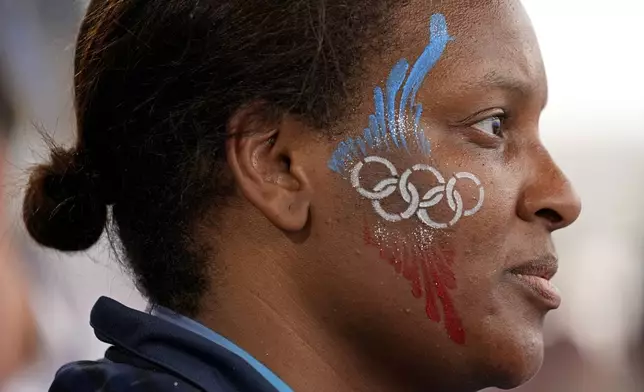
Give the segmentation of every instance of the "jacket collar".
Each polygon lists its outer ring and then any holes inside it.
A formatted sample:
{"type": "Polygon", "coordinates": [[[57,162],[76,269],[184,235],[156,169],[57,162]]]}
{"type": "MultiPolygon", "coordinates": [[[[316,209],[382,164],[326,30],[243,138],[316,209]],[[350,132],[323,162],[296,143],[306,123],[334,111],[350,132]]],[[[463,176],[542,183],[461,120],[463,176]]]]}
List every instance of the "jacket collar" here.
{"type": "Polygon", "coordinates": [[[129,308],[107,297],[101,297],[94,306],[91,312],[90,322],[98,339],[106,343],[113,345],[153,364],[189,382],[207,392],[250,390],[258,392],[280,392],[247,362],[229,350],[202,336],[161,318],[129,308]]]}

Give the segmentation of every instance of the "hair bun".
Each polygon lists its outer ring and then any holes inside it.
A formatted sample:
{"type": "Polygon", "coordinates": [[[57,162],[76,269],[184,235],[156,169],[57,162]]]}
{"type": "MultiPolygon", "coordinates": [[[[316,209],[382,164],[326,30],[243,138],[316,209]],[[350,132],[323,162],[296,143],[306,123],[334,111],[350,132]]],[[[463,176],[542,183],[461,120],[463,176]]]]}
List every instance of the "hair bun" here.
{"type": "Polygon", "coordinates": [[[51,162],[34,168],[31,175],[23,206],[23,218],[30,235],[41,245],[63,251],[79,251],[88,249],[98,241],[102,234],[107,220],[107,206],[96,191],[97,178],[85,165],[81,156],[73,150],[69,151],[55,147],[51,153],[51,162]]]}

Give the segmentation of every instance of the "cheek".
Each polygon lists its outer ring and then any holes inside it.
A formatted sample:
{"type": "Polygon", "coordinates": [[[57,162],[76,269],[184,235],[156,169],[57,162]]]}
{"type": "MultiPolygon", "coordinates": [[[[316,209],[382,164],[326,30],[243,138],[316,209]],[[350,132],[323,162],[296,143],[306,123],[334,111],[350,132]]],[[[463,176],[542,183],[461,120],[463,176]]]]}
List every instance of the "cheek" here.
{"type": "Polygon", "coordinates": [[[432,239],[422,233],[417,234],[423,236],[415,241],[405,240],[402,236],[396,241],[390,232],[383,235],[384,231],[380,229],[373,230],[367,223],[364,229],[364,245],[378,251],[380,262],[389,264],[397,274],[401,276],[408,282],[411,295],[424,303],[425,312],[428,319],[436,323],[442,323],[447,334],[452,341],[460,345],[465,344],[466,334],[458,311],[455,306],[451,293],[458,288],[458,283],[453,269],[456,261],[456,254],[449,243],[445,241],[440,241],[440,245],[431,245],[432,239]]]}
{"type": "MultiPolygon", "coordinates": [[[[362,223],[362,243],[373,252],[365,252],[389,265],[395,273],[406,281],[410,296],[416,299],[423,307],[428,320],[442,325],[448,337],[457,344],[466,344],[466,334],[461,317],[464,308],[458,305],[465,296],[465,303],[471,302],[472,287],[468,287],[459,295],[459,283],[469,286],[470,276],[484,275],[495,268],[488,268],[489,252],[494,250],[495,246],[490,247],[492,234],[487,230],[495,226],[494,217],[501,218],[490,210],[489,203],[499,204],[498,195],[488,193],[484,183],[473,171],[453,171],[426,163],[410,164],[409,159],[393,161],[374,155],[364,159],[354,165],[345,179],[343,201],[348,208],[353,208],[351,229],[355,230],[357,220],[362,223]],[[481,251],[482,247],[487,249],[485,256],[481,251]]],[[[487,173],[483,172],[481,177],[485,179],[487,173]]]]}

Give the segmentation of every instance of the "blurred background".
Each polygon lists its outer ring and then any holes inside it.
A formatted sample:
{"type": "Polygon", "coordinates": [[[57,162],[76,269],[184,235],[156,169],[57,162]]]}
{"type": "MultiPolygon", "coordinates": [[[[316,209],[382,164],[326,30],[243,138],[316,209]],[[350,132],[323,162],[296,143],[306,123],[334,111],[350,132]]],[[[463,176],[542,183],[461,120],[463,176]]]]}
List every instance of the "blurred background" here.
{"type": "MultiPolygon", "coordinates": [[[[644,2],[633,0],[524,0],[537,31],[549,77],[550,100],[542,121],[543,140],[556,160],[570,177],[584,201],[584,213],[573,227],[555,235],[561,259],[561,269],[555,280],[565,296],[563,306],[547,318],[547,350],[545,364],[537,378],[518,390],[525,392],[606,392],[640,392],[644,390],[644,208],[644,129],[644,2]]],[[[111,259],[106,242],[87,253],[71,257],[37,249],[26,236],[20,220],[21,188],[26,182],[25,168],[43,159],[46,147],[38,130],[43,128],[59,142],[70,143],[74,140],[74,122],[71,91],[73,41],[87,1],[79,0],[0,0],[0,66],[17,112],[17,122],[6,144],[2,165],[4,169],[3,210],[9,217],[0,234],[1,243],[11,243],[24,262],[20,267],[28,287],[28,298],[35,312],[39,351],[31,365],[0,388],[2,392],[46,391],[56,369],[71,360],[100,358],[105,347],[96,340],[87,322],[91,306],[99,295],[109,295],[133,307],[144,308],[145,304],[117,262],[111,259]]]]}

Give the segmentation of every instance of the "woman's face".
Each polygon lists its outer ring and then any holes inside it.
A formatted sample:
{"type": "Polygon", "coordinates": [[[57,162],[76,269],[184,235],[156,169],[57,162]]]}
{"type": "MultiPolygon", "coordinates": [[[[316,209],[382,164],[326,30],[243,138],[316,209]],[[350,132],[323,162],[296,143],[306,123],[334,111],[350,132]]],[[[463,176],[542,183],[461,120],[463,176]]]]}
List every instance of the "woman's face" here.
{"type": "Polygon", "coordinates": [[[517,385],[533,375],[541,364],[543,348],[542,327],[545,314],[559,305],[559,297],[548,281],[557,269],[557,258],[551,234],[577,220],[581,203],[539,139],[539,119],[547,99],[547,82],[537,42],[523,7],[515,0],[488,2],[465,2],[461,7],[446,2],[412,1],[390,22],[395,25],[395,44],[381,53],[373,53],[366,59],[369,71],[363,78],[360,100],[343,128],[346,135],[310,154],[313,161],[325,154],[326,170],[313,179],[312,226],[313,240],[306,243],[306,273],[302,273],[301,288],[320,322],[344,335],[347,347],[353,347],[396,383],[404,379],[412,387],[444,379],[446,388],[464,379],[507,387],[517,385]]]}

